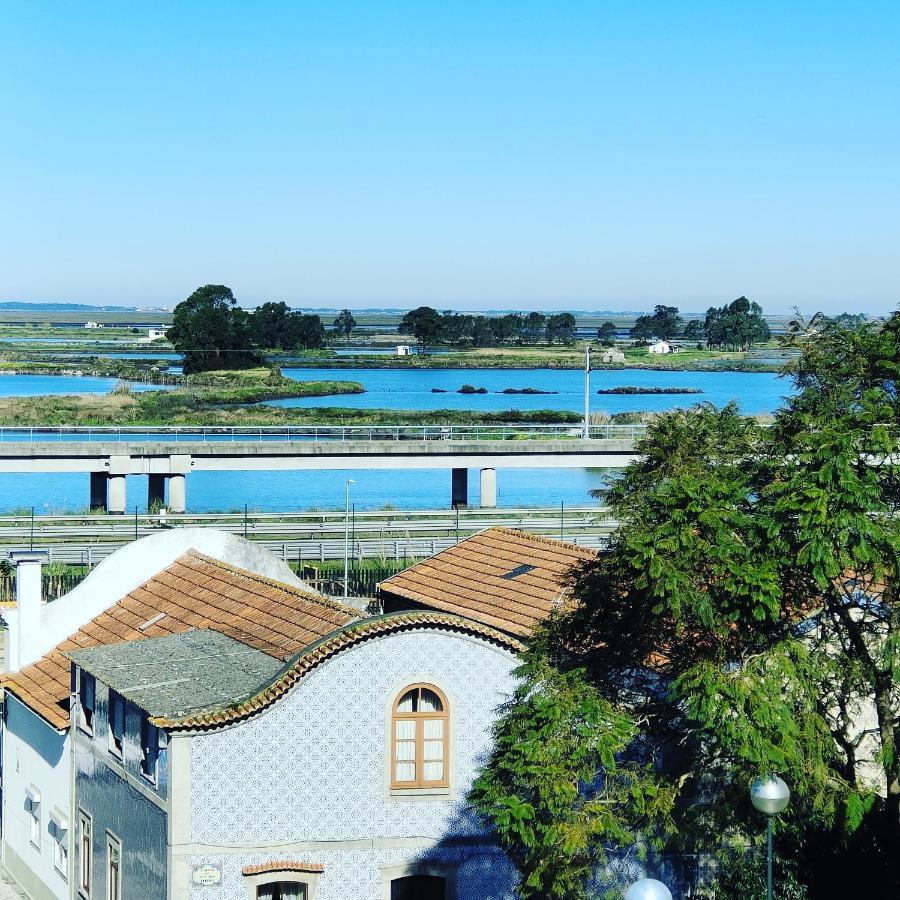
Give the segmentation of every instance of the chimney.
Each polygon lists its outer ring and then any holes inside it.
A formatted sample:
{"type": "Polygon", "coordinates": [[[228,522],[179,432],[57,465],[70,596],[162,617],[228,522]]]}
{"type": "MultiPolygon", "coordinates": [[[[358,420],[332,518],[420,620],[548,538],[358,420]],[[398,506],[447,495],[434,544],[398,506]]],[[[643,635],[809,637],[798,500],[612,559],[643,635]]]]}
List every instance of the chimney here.
{"type": "Polygon", "coordinates": [[[43,562],[47,559],[46,551],[23,551],[10,552],[10,559],[16,564],[16,596],[15,617],[8,617],[7,671],[16,671],[33,661],[29,648],[32,641],[37,637],[41,627],[42,583],[41,575],[43,562]]]}

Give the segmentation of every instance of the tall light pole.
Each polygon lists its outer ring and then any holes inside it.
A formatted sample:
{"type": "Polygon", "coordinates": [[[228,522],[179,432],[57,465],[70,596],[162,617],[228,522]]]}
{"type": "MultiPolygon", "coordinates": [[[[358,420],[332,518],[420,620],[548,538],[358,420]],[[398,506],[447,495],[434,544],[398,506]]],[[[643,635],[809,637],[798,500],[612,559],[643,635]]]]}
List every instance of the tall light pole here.
{"type": "Polygon", "coordinates": [[[590,435],[590,395],[591,347],[589,344],[585,349],[584,389],[584,411],[583,438],[587,440],[590,435]]]}
{"type": "Polygon", "coordinates": [[[346,494],[345,503],[345,530],[344,553],[344,566],[343,595],[344,599],[348,599],[349,565],[349,523],[350,501],[350,486],[355,483],[355,479],[347,479],[345,483],[346,494]]]}
{"type": "Polygon", "coordinates": [[[625,900],[672,900],[672,895],[667,886],[663,883],[657,880],[648,878],[644,878],[636,882],[629,887],[625,895],[625,900]]]}
{"type": "Polygon", "coordinates": [[[787,807],[790,797],[790,791],[786,783],[779,776],[770,776],[754,780],[750,787],[750,795],[753,806],[767,817],[767,894],[768,900],[773,900],[773,852],[772,819],[787,807]]]}

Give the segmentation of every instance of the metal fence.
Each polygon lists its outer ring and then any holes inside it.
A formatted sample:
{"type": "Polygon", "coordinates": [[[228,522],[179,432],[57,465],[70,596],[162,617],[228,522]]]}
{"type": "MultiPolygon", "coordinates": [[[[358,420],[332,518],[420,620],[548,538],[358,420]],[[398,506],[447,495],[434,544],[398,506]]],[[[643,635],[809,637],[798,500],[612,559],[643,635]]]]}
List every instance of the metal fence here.
{"type": "MultiPolygon", "coordinates": [[[[583,427],[579,424],[562,424],[500,423],[477,425],[391,425],[356,426],[313,425],[244,427],[238,426],[60,426],[0,427],[0,442],[149,441],[199,442],[294,441],[446,441],[583,439],[583,427]]],[[[618,440],[633,441],[646,435],[646,425],[601,424],[590,426],[590,440],[618,440]]]]}

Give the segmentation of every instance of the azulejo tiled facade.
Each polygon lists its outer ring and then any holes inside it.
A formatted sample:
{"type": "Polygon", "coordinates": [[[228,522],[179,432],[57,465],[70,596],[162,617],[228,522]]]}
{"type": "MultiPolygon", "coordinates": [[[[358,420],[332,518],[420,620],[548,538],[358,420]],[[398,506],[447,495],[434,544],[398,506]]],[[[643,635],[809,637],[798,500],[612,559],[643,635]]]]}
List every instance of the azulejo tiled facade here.
{"type": "Polygon", "coordinates": [[[315,900],[376,900],[384,895],[386,869],[406,865],[437,863],[452,871],[455,897],[505,900],[512,895],[513,870],[465,799],[491,748],[491,728],[499,705],[513,692],[515,660],[511,653],[485,640],[437,628],[387,634],[347,649],[308,674],[270,708],[228,728],[192,736],[190,743],[189,845],[191,870],[207,864],[221,870],[221,881],[215,888],[191,883],[191,900],[248,900],[243,867],[290,858],[325,865],[316,885],[315,900]],[[450,707],[449,751],[450,787],[442,793],[403,795],[391,792],[388,766],[391,705],[405,686],[416,683],[436,684],[446,696],[450,707]]]}

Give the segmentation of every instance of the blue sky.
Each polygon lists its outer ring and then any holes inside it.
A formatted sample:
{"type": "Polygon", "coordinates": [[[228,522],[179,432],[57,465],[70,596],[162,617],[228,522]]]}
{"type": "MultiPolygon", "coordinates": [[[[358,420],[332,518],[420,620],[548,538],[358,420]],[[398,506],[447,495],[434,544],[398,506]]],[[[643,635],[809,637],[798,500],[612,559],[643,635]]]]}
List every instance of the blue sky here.
{"type": "Polygon", "coordinates": [[[101,303],[174,304],[202,282],[225,282],[247,305],[276,298],[298,305],[641,309],[662,301],[695,311],[746,293],[774,312],[791,308],[885,312],[900,302],[900,13],[895,3],[509,2],[406,3],[290,2],[9,2],[0,6],[0,299],[51,299],[101,303]]]}

